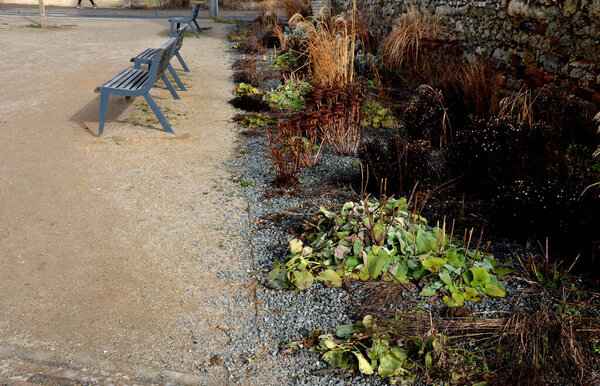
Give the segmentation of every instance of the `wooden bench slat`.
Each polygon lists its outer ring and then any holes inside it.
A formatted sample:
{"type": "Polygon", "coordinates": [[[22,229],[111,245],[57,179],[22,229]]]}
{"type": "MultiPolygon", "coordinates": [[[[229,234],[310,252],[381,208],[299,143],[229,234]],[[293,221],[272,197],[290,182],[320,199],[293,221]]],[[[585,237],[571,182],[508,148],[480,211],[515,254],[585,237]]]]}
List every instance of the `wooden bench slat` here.
{"type": "Polygon", "coordinates": [[[148,75],[147,71],[141,70],[131,69],[127,69],[122,71],[123,76],[121,76],[114,80],[111,84],[107,84],[106,87],[116,88],[123,89],[136,89],[140,87],[134,88],[133,85],[139,84],[146,80],[148,75]]]}
{"type": "Polygon", "coordinates": [[[151,60],[157,50],[153,48],[149,48],[145,50],[138,54],[129,61],[134,62],[135,62],[136,57],[138,59],[151,60]]]}
{"type": "Polygon", "coordinates": [[[131,79],[129,83],[123,86],[123,88],[130,90],[135,90],[141,88],[146,83],[147,79],[147,72],[146,74],[142,74],[142,76],[136,76],[135,78],[131,79]]]}
{"type": "Polygon", "coordinates": [[[102,85],[102,87],[119,88],[120,85],[128,81],[135,74],[128,70],[129,69],[125,69],[118,73],[117,75],[110,79],[102,85]]]}

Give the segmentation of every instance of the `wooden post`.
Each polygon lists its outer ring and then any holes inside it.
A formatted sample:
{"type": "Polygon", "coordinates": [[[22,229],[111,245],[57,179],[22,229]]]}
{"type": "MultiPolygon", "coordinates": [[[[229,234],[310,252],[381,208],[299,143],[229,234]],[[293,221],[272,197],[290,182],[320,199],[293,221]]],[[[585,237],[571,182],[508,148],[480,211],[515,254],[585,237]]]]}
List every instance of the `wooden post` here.
{"type": "Polygon", "coordinates": [[[43,0],[39,0],[40,18],[40,23],[42,28],[46,28],[46,19],[45,8],[43,0]]]}

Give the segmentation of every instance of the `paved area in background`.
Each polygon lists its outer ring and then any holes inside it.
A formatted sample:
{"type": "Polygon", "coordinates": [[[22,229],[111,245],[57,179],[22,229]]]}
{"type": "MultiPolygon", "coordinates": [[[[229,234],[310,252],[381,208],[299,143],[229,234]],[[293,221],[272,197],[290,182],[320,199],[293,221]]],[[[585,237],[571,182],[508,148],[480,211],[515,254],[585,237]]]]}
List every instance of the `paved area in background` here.
{"type": "MultiPolygon", "coordinates": [[[[104,8],[99,4],[100,8],[96,9],[91,8],[89,3],[81,3],[86,8],[82,10],[74,7],[45,6],[46,13],[48,18],[59,17],[111,18],[118,18],[167,19],[176,16],[187,16],[191,13],[189,9],[132,9],[104,8]]],[[[11,4],[0,4],[0,15],[5,16],[20,16],[31,17],[39,19],[39,7],[31,5],[11,4]]],[[[258,10],[228,10],[220,9],[217,17],[222,19],[240,21],[250,21],[255,19],[258,15],[258,10]]],[[[209,20],[209,13],[208,9],[201,9],[199,12],[199,19],[209,20]]]]}
{"type": "Polygon", "coordinates": [[[228,25],[210,22],[201,39],[186,38],[181,52],[192,71],[181,76],[188,89],[176,102],[164,87],[153,88],[152,94],[178,134],[165,134],[141,97],[131,101],[112,96],[104,137],[97,137],[99,99],[94,88],[129,65],[129,57],[148,47],[157,47],[168,38],[168,24],[161,20],[133,20],[51,19],[49,30],[27,27],[31,18],[0,17],[0,224],[0,382],[66,383],[71,381],[113,383],[170,382],[224,384],[229,376],[218,355],[242,356],[229,344],[232,334],[238,334],[240,321],[255,317],[249,255],[240,252],[247,248],[245,206],[233,194],[236,189],[224,164],[232,152],[234,135],[229,120],[235,111],[226,103],[232,90],[230,61],[225,38],[228,25]]]}

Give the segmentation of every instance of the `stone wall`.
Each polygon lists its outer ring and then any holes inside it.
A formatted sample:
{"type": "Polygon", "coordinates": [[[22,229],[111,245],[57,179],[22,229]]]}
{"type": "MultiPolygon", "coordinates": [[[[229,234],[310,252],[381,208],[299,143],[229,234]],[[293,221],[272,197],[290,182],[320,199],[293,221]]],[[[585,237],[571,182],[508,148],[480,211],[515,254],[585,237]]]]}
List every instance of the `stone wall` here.
{"type": "MultiPolygon", "coordinates": [[[[475,53],[490,58],[525,82],[529,86],[536,87],[550,82],[569,89],[575,94],[600,106],[600,53],[600,0],[487,0],[483,1],[465,0],[412,0],[413,5],[423,11],[440,12],[443,23],[452,29],[455,36],[459,38],[468,52],[475,53]]],[[[382,37],[392,29],[399,14],[405,11],[409,0],[357,0],[359,8],[363,13],[371,29],[382,37]]],[[[352,0],[333,0],[335,13],[347,12],[352,6],[352,0]]]]}

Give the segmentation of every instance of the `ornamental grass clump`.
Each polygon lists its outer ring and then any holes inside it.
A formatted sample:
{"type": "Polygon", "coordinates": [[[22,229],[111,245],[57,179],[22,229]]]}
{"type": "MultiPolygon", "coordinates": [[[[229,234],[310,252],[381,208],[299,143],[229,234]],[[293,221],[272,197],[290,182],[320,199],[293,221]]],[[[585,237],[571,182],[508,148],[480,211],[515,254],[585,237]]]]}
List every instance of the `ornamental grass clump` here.
{"type": "MultiPolygon", "coordinates": [[[[304,32],[303,51],[298,54],[305,56],[308,66],[308,73],[312,84],[322,86],[345,85],[354,82],[354,55],[356,43],[355,20],[353,16],[350,21],[340,16],[334,17],[330,16],[306,18],[298,14],[290,19],[289,24],[304,32]]],[[[354,2],[354,15],[356,2],[354,2]]]]}
{"type": "Polygon", "coordinates": [[[328,286],[340,286],[344,277],[357,280],[380,279],[405,283],[413,281],[421,286],[420,296],[428,297],[440,294],[448,307],[462,306],[466,301],[479,302],[484,296],[505,297],[505,287],[493,272],[497,264],[492,256],[487,253],[487,248],[481,249],[481,238],[476,249],[470,249],[472,232],[461,242],[453,237],[453,229],[447,234],[446,225],[430,227],[424,218],[408,210],[406,199],[365,200],[358,202],[347,202],[337,211],[330,211],[322,207],[319,214],[305,226],[306,231],[301,238],[290,241],[290,255],[284,264],[277,263],[267,276],[267,285],[273,288],[290,287],[300,290],[310,288],[316,281],[328,286]]]}
{"type": "Polygon", "coordinates": [[[439,37],[441,30],[439,25],[440,15],[436,14],[422,13],[411,4],[409,4],[407,11],[399,17],[396,27],[381,43],[380,49],[385,65],[390,69],[399,69],[404,66],[413,67],[418,65],[425,47],[428,42],[435,40],[439,37]]]}

